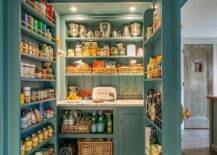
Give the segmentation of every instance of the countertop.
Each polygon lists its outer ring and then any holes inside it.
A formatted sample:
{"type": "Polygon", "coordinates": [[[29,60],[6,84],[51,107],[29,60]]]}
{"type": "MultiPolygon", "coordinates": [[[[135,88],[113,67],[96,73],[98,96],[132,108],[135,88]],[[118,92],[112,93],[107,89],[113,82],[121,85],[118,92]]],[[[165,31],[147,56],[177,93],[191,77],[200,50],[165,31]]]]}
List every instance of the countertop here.
{"type": "Polygon", "coordinates": [[[57,106],[102,106],[100,107],[105,106],[103,107],[110,106],[108,107],[115,106],[113,107],[118,106],[142,106],[144,105],[144,101],[141,99],[139,100],[138,98],[137,100],[131,99],[123,100],[125,99],[121,99],[119,100],[111,101],[95,102],[92,100],[83,100],[75,102],[65,101],[59,101],[57,102],[57,106]]]}

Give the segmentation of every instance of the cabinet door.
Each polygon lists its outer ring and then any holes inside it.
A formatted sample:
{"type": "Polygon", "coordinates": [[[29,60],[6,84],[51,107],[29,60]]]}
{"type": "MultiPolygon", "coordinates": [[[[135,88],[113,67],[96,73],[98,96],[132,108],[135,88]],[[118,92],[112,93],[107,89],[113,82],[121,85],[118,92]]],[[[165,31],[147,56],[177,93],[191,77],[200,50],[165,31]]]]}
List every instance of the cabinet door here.
{"type": "Polygon", "coordinates": [[[142,108],[131,108],[129,109],[123,109],[119,111],[119,155],[144,155],[144,145],[143,124],[143,115],[142,108]]]}

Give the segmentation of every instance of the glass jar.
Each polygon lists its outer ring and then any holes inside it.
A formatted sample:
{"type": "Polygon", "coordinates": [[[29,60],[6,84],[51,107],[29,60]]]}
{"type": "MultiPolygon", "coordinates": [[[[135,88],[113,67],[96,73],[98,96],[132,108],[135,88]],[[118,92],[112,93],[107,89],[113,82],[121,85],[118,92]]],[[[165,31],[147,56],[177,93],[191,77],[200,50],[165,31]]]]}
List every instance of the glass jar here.
{"type": "Polygon", "coordinates": [[[55,93],[54,89],[50,89],[50,98],[55,98],[55,93]]]}
{"type": "Polygon", "coordinates": [[[39,91],[37,90],[35,90],[35,96],[36,94],[35,99],[37,101],[39,101],[40,100],[39,91]]]}
{"type": "Polygon", "coordinates": [[[33,148],[34,147],[36,147],[39,143],[39,139],[37,134],[35,133],[33,135],[32,133],[32,138],[31,139],[33,148]]]}
{"type": "Polygon", "coordinates": [[[47,140],[48,138],[48,132],[47,128],[43,128],[43,136],[44,140],[47,140]]]}
{"type": "Polygon", "coordinates": [[[26,149],[25,151],[25,145],[23,141],[21,141],[21,155],[25,155],[25,154],[26,149]]]}
{"type": "Polygon", "coordinates": [[[26,110],[22,111],[21,124],[21,128],[23,129],[28,127],[28,120],[26,111],[24,111],[26,110]]]}
{"type": "Polygon", "coordinates": [[[42,143],[44,140],[44,135],[41,129],[40,131],[39,129],[38,133],[38,137],[39,143],[42,143]]]}
{"type": "Polygon", "coordinates": [[[30,98],[31,100],[31,87],[23,87],[23,91],[25,103],[27,103],[31,102],[30,98]]]}
{"type": "Polygon", "coordinates": [[[27,137],[25,141],[25,152],[27,152],[31,150],[32,148],[32,142],[30,138],[31,137],[27,137]]]}
{"type": "Polygon", "coordinates": [[[31,101],[34,102],[36,101],[36,91],[34,90],[32,90],[31,95],[31,101]]]}
{"type": "Polygon", "coordinates": [[[52,126],[50,125],[48,125],[48,136],[51,137],[54,135],[54,130],[52,126]]]}

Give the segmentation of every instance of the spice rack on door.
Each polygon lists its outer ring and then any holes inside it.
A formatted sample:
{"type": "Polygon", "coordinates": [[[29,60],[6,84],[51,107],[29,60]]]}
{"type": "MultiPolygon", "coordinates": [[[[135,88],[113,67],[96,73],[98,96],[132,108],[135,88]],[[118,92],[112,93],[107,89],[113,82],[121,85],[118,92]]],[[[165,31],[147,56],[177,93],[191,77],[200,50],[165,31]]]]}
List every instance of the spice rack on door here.
{"type": "MultiPolygon", "coordinates": [[[[21,0],[21,16],[22,20],[20,21],[21,29],[21,38],[22,42],[20,45],[20,63],[25,64],[30,64],[34,66],[32,70],[22,65],[21,68],[21,92],[20,108],[20,123],[21,121],[20,130],[20,151],[22,155],[23,149],[23,144],[25,144],[25,140],[27,137],[31,137],[34,132],[44,129],[47,133],[49,130],[44,128],[50,125],[53,130],[53,135],[28,151],[24,151],[27,155],[33,154],[49,144],[53,145],[56,152],[57,148],[57,130],[56,126],[57,122],[56,115],[57,115],[56,98],[56,60],[55,62],[56,54],[56,45],[54,37],[56,34],[56,25],[54,21],[48,15],[42,14],[40,10],[35,9],[40,9],[33,2],[21,0]],[[36,121],[30,125],[28,125],[23,128],[24,123],[28,122],[27,111],[29,111],[31,108],[32,120],[36,119],[36,121]],[[41,22],[45,28],[50,30],[51,37],[43,30],[39,26],[39,22],[41,22]],[[24,96],[23,87],[30,87],[32,91],[27,93],[24,96]],[[45,69],[43,73],[39,71],[42,71],[44,66],[44,70],[45,69]],[[26,97],[30,97],[29,98],[27,103],[26,97]],[[37,120],[37,117],[42,119],[37,121],[37,120]],[[38,109],[37,113],[34,109],[38,109]],[[38,70],[38,73],[34,71],[38,70]],[[46,69],[46,64],[48,66],[46,69]],[[32,95],[34,91],[34,96],[32,95]]],[[[36,133],[36,137],[38,136],[36,133]]]]}

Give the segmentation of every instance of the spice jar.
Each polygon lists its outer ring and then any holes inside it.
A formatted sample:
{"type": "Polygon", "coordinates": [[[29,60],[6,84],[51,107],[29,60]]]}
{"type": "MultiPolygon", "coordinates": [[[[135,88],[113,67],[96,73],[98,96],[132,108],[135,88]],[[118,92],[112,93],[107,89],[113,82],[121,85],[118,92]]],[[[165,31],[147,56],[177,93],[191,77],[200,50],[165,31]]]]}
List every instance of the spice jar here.
{"type": "Polygon", "coordinates": [[[27,137],[25,141],[25,151],[27,152],[31,150],[32,148],[32,142],[30,138],[31,137],[27,137]]]}
{"type": "Polygon", "coordinates": [[[25,155],[25,145],[23,141],[21,141],[21,155],[25,155]]]}
{"type": "Polygon", "coordinates": [[[35,147],[39,144],[39,140],[37,135],[36,134],[35,132],[33,135],[32,133],[32,138],[31,139],[33,148],[34,147],[35,147]]]}
{"type": "Polygon", "coordinates": [[[38,134],[38,139],[39,143],[42,143],[44,140],[44,135],[41,129],[40,131],[39,129],[38,134]]]}
{"type": "Polygon", "coordinates": [[[31,97],[31,87],[23,87],[23,91],[24,95],[25,103],[27,103],[31,101],[30,99],[31,97]]]}
{"type": "Polygon", "coordinates": [[[48,139],[48,132],[47,128],[43,128],[43,139],[46,140],[48,139]]]}
{"type": "Polygon", "coordinates": [[[54,135],[54,130],[52,126],[50,125],[48,125],[48,136],[51,137],[54,135]]]}

